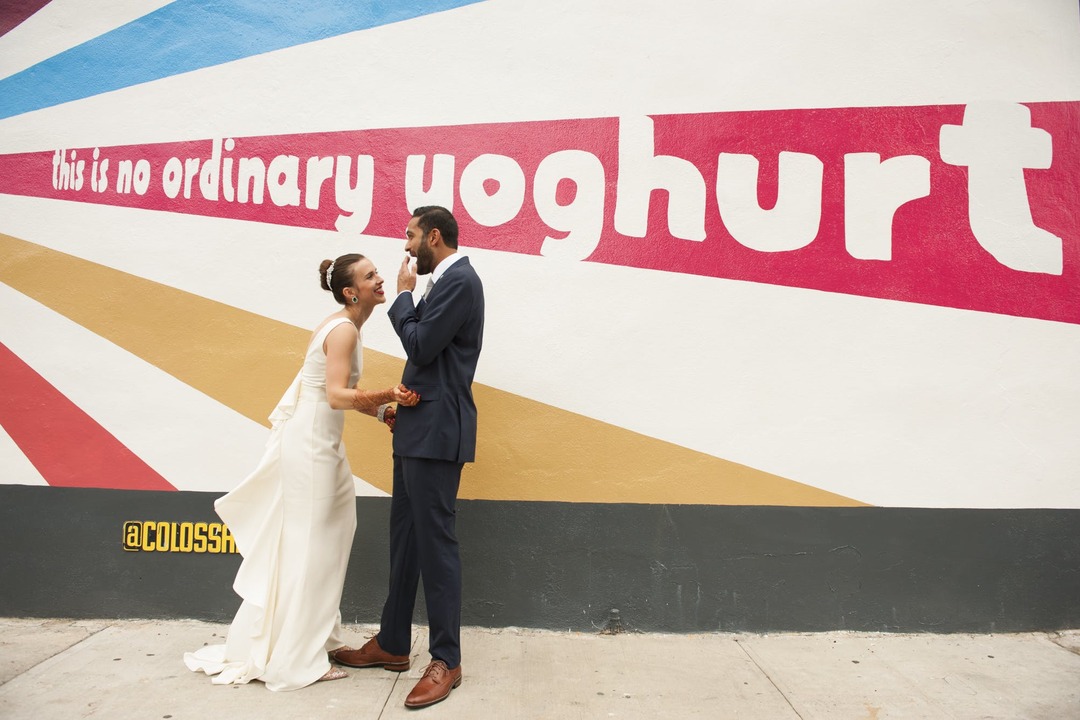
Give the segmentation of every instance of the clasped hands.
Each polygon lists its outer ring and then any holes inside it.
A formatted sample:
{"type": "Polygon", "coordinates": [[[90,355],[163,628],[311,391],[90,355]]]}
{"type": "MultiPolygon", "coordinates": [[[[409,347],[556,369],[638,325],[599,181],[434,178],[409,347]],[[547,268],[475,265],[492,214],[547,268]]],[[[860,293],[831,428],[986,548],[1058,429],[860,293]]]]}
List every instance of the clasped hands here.
{"type": "MultiPolygon", "coordinates": [[[[410,406],[416,405],[420,400],[419,395],[413,391],[406,388],[402,383],[396,387],[391,389],[393,398],[399,405],[410,406]]],[[[387,406],[382,412],[382,420],[388,427],[392,434],[396,424],[396,408],[393,406],[387,406]]]]}
{"type": "Polygon", "coordinates": [[[409,406],[414,406],[419,403],[420,399],[419,395],[402,384],[392,388],[393,400],[400,405],[409,406]]]}

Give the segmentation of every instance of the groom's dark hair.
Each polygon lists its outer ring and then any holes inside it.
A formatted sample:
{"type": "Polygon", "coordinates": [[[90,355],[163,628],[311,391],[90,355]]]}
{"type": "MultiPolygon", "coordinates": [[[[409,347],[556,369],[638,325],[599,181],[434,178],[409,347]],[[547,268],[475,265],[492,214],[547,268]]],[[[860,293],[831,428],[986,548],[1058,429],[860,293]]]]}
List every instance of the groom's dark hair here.
{"type": "Polygon", "coordinates": [[[454,249],[458,248],[458,226],[456,220],[448,209],[440,206],[423,206],[415,209],[411,216],[418,219],[418,225],[425,236],[433,229],[438,228],[446,246],[454,249]]]}

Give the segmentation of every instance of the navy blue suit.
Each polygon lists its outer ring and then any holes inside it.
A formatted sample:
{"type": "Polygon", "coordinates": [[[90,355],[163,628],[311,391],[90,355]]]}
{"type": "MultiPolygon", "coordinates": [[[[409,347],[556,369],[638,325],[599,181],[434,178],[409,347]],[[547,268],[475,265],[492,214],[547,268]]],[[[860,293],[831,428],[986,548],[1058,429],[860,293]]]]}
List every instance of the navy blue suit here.
{"type": "Polygon", "coordinates": [[[394,471],[390,526],[391,571],[388,596],[384,606],[378,642],[383,651],[398,655],[410,654],[411,629],[418,579],[423,578],[430,632],[429,650],[433,658],[444,661],[451,670],[460,664],[461,565],[455,526],[457,492],[463,463],[474,461],[477,429],[477,413],[471,387],[482,344],[484,316],[483,285],[468,259],[463,257],[447,269],[426,298],[414,307],[411,293],[401,293],[387,313],[408,357],[401,382],[420,395],[420,403],[413,407],[398,407],[393,443],[394,471]]]}

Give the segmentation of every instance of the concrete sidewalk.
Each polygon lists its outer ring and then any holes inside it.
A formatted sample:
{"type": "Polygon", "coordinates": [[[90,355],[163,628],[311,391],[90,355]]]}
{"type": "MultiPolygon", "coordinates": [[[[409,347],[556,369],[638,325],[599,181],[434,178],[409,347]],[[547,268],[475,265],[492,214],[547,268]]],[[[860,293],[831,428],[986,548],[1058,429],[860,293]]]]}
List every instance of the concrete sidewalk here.
{"type": "MultiPolygon", "coordinates": [[[[425,631],[415,633],[413,670],[399,675],[382,670],[350,670],[350,677],[288,693],[270,693],[259,682],[244,686],[213,686],[206,676],[187,671],[181,653],[222,639],[227,626],[194,621],[147,621],[0,619],[0,717],[4,720],[66,720],[74,718],[197,720],[216,718],[230,720],[448,718],[739,718],[758,719],[1011,718],[1061,720],[1080,718],[1080,631],[1003,635],[903,635],[838,632],[815,634],[623,634],[614,636],[532,630],[464,628],[464,682],[446,702],[415,712],[403,708],[403,701],[427,661],[425,631]]],[[[350,625],[349,635],[358,646],[374,628],[350,625]]]]}

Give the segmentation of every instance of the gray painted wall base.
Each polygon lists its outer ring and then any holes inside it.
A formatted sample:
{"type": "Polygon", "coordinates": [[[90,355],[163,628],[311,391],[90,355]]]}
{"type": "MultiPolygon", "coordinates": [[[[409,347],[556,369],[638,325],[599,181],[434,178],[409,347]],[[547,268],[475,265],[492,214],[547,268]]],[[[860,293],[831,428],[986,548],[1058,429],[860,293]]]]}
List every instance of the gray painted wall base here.
{"type": "MultiPolygon", "coordinates": [[[[803,508],[459,501],[458,524],[465,573],[464,624],[598,630],[606,625],[611,608],[619,609],[624,629],[647,631],[818,631],[842,629],[879,631],[988,632],[1080,628],[1080,510],[954,510],[870,508],[803,508]]],[[[240,603],[230,587],[241,558],[231,555],[124,551],[121,532],[126,521],[216,522],[212,503],[218,494],[77,489],[0,485],[0,616],[194,618],[228,622],[240,603]]],[[[377,622],[387,577],[388,499],[358,498],[358,527],[341,609],[346,622],[377,622]]],[[[423,598],[418,601],[417,622],[423,622],[423,598]]]]}

